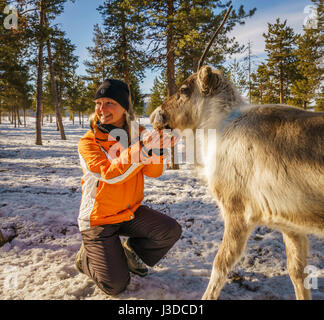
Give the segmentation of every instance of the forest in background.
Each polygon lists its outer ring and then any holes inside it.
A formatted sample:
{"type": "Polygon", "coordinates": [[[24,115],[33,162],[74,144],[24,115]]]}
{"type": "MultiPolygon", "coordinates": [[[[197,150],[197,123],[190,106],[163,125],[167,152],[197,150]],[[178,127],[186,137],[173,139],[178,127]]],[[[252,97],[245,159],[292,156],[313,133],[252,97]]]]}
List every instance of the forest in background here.
{"type": "MultiPolygon", "coordinates": [[[[79,0],[0,0],[0,119],[7,116],[14,126],[25,126],[27,113],[35,115],[35,144],[42,145],[41,127],[44,121],[55,121],[62,140],[66,139],[62,117],[68,115],[73,123],[76,115],[83,127],[84,116],[93,111],[93,99],[96,89],[105,78],[115,78],[125,81],[131,89],[133,117],[149,114],[169,96],[173,94],[184,79],[196,71],[200,56],[231,3],[220,0],[169,0],[165,1],[121,0],[105,0],[97,7],[102,19],[100,24],[94,24],[92,45],[88,47],[89,57],[85,62],[75,54],[75,46],[65,33],[55,22],[55,18],[64,12],[64,6],[69,1],[77,3],[79,0]],[[159,70],[160,76],[155,78],[151,91],[148,109],[144,110],[144,99],[139,84],[146,70],[159,70]],[[17,27],[5,27],[10,15],[16,15],[17,27]],[[82,75],[76,73],[79,63],[85,63],[87,73],[82,75]],[[10,9],[13,5],[16,11],[10,9]]],[[[246,8],[242,5],[232,11],[216,42],[212,45],[205,62],[214,68],[221,69],[234,83],[242,94],[253,103],[286,103],[305,109],[324,111],[323,82],[324,15],[323,0],[312,0],[314,9],[317,13],[316,21],[304,26],[302,34],[296,34],[286,21],[282,21],[278,18],[274,24],[268,23],[268,31],[264,34],[266,59],[257,65],[251,42],[241,45],[229,34],[236,25],[245,23],[247,19],[252,18],[257,8],[246,8]],[[234,55],[245,53],[245,58],[239,61],[231,59],[234,55]]]]}

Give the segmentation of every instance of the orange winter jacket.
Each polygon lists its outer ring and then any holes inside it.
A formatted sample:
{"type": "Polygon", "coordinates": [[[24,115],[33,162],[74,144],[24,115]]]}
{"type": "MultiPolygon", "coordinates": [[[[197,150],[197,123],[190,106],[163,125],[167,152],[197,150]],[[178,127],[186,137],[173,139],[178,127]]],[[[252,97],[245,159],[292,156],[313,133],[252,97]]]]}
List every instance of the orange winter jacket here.
{"type": "MultiPolygon", "coordinates": [[[[82,196],[78,220],[80,231],[86,230],[94,226],[108,224],[112,224],[130,220],[134,218],[134,213],[141,204],[144,197],[144,175],[151,177],[157,177],[161,175],[163,171],[163,157],[161,156],[159,164],[149,164],[145,165],[140,161],[141,157],[142,148],[138,139],[127,148],[123,147],[111,134],[101,132],[93,121],[92,128],[80,140],[78,146],[81,167],[83,171],[83,175],[81,179],[82,192],[82,196]]],[[[139,127],[139,135],[145,128],[139,127]]]]}

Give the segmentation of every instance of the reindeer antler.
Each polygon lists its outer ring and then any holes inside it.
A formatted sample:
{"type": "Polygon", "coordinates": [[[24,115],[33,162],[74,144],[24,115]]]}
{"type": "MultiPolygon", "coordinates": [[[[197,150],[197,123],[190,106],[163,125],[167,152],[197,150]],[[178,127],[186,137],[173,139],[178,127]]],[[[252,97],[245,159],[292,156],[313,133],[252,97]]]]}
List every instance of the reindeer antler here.
{"type": "Polygon", "coordinates": [[[198,65],[198,67],[197,72],[200,69],[211,46],[216,37],[219,33],[224,25],[232,9],[232,7],[231,5],[225,15],[221,24],[217,29],[214,34],[209,43],[206,47],[200,59],[198,65]]]}

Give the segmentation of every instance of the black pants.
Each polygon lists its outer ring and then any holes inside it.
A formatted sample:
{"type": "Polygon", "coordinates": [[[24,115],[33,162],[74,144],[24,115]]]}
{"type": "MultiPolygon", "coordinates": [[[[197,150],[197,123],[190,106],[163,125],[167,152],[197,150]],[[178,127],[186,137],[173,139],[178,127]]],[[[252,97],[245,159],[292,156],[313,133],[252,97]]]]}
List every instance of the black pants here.
{"type": "Polygon", "coordinates": [[[130,245],[141,259],[149,266],[154,266],[170,249],[179,238],[182,232],[181,227],[173,218],[145,206],[141,206],[136,210],[134,219],[129,221],[116,224],[111,224],[93,227],[81,233],[86,253],[83,258],[82,265],[84,273],[91,277],[104,292],[111,295],[115,295],[123,291],[130,281],[130,277],[127,262],[119,236],[121,235],[130,237],[130,245]]]}

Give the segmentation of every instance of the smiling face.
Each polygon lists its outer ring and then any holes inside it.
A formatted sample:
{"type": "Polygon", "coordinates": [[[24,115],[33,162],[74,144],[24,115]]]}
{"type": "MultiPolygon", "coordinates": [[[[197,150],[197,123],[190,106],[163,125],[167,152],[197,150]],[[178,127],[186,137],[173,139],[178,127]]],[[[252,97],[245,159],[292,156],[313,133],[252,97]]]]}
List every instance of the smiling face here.
{"type": "Polygon", "coordinates": [[[102,124],[109,124],[113,125],[117,127],[121,127],[124,125],[125,121],[125,117],[126,111],[119,103],[114,100],[110,98],[100,98],[96,100],[95,101],[96,105],[95,106],[95,111],[98,117],[98,118],[102,124]]]}

